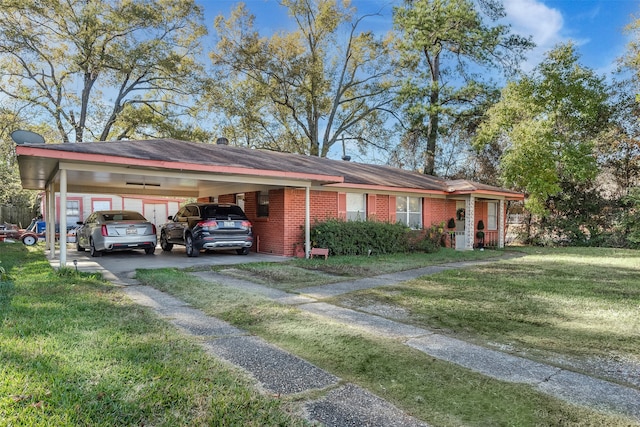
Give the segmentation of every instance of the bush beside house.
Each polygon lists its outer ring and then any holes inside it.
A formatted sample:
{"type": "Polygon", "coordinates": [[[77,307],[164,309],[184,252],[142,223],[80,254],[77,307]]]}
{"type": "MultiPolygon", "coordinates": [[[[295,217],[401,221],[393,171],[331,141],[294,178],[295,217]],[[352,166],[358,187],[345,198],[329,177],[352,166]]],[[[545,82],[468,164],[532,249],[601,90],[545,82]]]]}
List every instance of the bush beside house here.
{"type": "Polygon", "coordinates": [[[428,252],[435,252],[442,246],[445,235],[442,225],[419,230],[413,230],[400,223],[393,223],[373,221],[347,221],[339,219],[331,219],[321,222],[316,222],[311,229],[311,239],[313,247],[329,248],[331,255],[354,255],[387,254],[417,251],[428,252]]]}

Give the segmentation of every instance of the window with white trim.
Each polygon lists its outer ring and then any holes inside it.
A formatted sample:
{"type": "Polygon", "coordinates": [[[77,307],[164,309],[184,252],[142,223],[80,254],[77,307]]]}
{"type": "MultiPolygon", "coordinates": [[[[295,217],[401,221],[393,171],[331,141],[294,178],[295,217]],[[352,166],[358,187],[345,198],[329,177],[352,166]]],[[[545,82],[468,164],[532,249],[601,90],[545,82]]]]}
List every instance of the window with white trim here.
{"type": "Polygon", "coordinates": [[[498,203],[494,202],[489,202],[488,205],[487,229],[488,230],[497,230],[498,218],[498,203]]]}
{"type": "Polygon", "coordinates": [[[406,225],[413,229],[422,229],[422,198],[413,197],[396,196],[396,221],[406,225]]]}
{"type": "Polygon", "coordinates": [[[359,193],[346,193],[346,221],[362,221],[366,220],[366,202],[365,204],[366,195],[359,193]]]}

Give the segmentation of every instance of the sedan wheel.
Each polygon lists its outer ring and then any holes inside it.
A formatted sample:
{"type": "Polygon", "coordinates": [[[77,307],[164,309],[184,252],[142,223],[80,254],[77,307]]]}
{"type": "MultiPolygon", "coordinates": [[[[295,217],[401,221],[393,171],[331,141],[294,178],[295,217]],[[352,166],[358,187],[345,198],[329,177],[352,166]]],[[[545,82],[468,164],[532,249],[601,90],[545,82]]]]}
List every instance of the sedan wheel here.
{"type": "Polygon", "coordinates": [[[172,250],[173,246],[173,244],[168,242],[167,237],[165,232],[162,232],[161,235],[160,239],[160,243],[162,250],[168,252],[172,250]]]}
{"type": "Polygon", "coordinates": [[[25,245],[30,246],[34,245],[37,241],[37,239],[36,237],[31,235],[26,235],[28,236],[23,237],[22,241],[25,245]]]}
{"type": "Polygon", "coordinates": [[[98,257],[102,256],[102,252],[95,249],[94,241],[92,240],[90,240],[90,255],[93,257],[98,257]]]}
{"type": "Polygon", "coordinates": [[[198,257],[199,255],[199,250],[197,250],[194,246],[193,238],[191,234],[187,234],[185,237],[185,245],[186,253],[188,257],[198,257]]]}

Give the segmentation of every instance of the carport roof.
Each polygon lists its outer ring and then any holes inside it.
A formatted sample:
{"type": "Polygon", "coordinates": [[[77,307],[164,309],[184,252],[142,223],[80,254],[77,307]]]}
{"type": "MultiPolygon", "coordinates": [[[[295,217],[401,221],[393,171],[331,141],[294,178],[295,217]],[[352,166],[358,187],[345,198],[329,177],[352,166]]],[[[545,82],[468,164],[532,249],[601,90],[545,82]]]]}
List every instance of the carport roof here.
{"type": "Polygon", "coordinates": [[[447,181],[432,176],[385,166],[364,164],[309,156],[232,146],[190,142],[170,139],[81,143],[20,145],[16,147],[23,187],[30,189],[44,189],[48,182],[55,179],[58,169],[67,169],[74,172],[69,178],[69,191],[125,193],[139,192],[142,186],[150,193],[179,196],[200,196],[205,191],[213,191],[211,182],[238,183],[268,185],[293,185],[308,182],[319,185],[366,189],[373,188],[385,190],[450,194],[480,193],[502,195],[511,198],[522,198],[521,193],[463,180],[447,181]],[[205,188],[195,192],[193,188],[200,187],[204,184],[205,188]]]}

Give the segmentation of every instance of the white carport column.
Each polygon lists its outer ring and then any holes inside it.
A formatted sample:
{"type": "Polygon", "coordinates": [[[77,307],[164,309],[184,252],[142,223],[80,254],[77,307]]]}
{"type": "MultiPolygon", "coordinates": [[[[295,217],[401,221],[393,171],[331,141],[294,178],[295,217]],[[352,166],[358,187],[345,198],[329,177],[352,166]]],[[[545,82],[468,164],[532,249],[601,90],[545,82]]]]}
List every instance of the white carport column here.
{"type": "Polygon", "coordinates": [[[473,250],[475,231],[474,225],[475,223],[475,198],[471,193],[466,201],[465,212],[465,250],[473,250]]]}
{"type": "Polygon", "coordinates": [[[65,267],[67,258],[67,169],[60,169],[60,216],[59,233],[60,255],[60,268],[65,267]]]}
{"type": "Polygon", "coordinates": [[[309,258],[311,249],[310,232],[310,184],[305,187],[305,258],[309,258]]]}
{"type": "Polygon", "coordinates": [[[498,217],[498,248],[504,248],[505,244],[505,235],[506,231],[505,224],[505,204],[504,200],[499,200],[498,217]]]}
{"type": "Polygon", "coordinates": [[[52,182],[47,185],[45,194],[47,207],[46,212],[45,224],[46,230],[46,240],[45,238],[46,245],[49,249],[49,257],[52,261],[55,257],[55,188],[52,182]]]}

